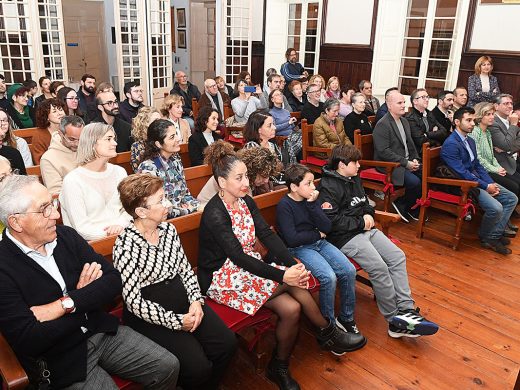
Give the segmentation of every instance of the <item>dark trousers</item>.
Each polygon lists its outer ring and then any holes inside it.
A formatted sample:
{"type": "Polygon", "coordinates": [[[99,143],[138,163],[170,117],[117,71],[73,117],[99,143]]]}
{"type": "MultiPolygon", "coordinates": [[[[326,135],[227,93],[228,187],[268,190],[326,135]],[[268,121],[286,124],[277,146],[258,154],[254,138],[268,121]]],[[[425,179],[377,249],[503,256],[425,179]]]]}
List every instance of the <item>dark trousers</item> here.
{"type": "Polygon", "coordinates": [[[520,173],[516,171],[513,175],[507,174],[505,176],[501,176],[496,173],[489,173],[490,177],[497,183],[514,193],[518,197],[520,197],[520,173]]]}
{"type": "MultiPolygon", "coordinates": [[[[210,307],[203,306],[204,315],[201,324],[194,332],[178,331],[172,330],[163,326],[152,324],[141,319],[132,314],[125,308],[123,315],[123,319],[126,325],[143,334],[175,355],[180,363],[179,385],[184,389],[216,389],[225,372],[227,366],[236,351],[237,343],[236,336],[222,321],[210,307]]],[[[178,313],[187,313],[189,309],[189,303],[186,290],[178,275],[174,279],[143,288],[142,292],[143,298],[159,303],[168,310],[178,313]]]]}
{"type": "Polygon", "coordinates": [[[399,201],[407,212],[415,204],[417,199],[421,198],[422,189],[421,180],[422,177],[421,170],[415,171],[413,172],[407,169],[406,168],[404,176],[404,181],[405,193],[403,197],[399,198],[398,202],[399,201]]]}

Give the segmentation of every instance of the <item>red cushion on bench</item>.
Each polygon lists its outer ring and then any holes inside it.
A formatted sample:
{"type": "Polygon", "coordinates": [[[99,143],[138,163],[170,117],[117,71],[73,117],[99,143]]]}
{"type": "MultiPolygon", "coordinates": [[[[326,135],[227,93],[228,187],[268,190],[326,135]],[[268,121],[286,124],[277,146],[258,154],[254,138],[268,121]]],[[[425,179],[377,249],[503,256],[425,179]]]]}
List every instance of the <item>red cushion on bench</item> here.
{"type": "Polygon", "coordinates": [[[312,156],[308,156],[306,160],[301,160],[301,163],[304,164],[310,164],[322,167],[322,166],[326,165],[327,161],[326,159],[322,159],[311,155],[312,156]]]}
{"type": "Polygon", "coordinates": [[[119,389],[124,390],[137,390],[142,389],[142,385],[121,378],[117,376],[113,375],[112,378],[119,389]]]}
{"type": "Polygon", "coordinates": [[[356,261],[349,257],[348,256],[348,260],[355,266],[356,271],[358,271],[362,270],[362,268],[356,261]]]}
{"type": "Polygon", "coordinates": [[[449,203],[455,204],[459,204],[461,197],[457,195],[455,195],[440,191],[429,190],[428,193],[428,198],[443,201],[449,203]]]}
{"type": "Polygon", "coordinates": [[[241,145],[245,143],[245,142],[244,138],[237,138],[230,134],[227,138],[227,141],[241,144],[241,145]]]}
{"type": "Polygon", "coordinates": [[[368,168],[370,169],[366,169],[359,172],[359,175],[361,179],[365,179],[379,181],[383,183],[386,183],[386,174],[384,173],[379,172],[374,168],[368,168]]]}
{"type": "Polygon", "coordinates": [[[238,333],[243,328],[269,320],[273,313],[267,308],[261,307],[254,316],[249,315],[219,303],[207,297],[204,302],[221,318],[228,328],[238,333]]]}

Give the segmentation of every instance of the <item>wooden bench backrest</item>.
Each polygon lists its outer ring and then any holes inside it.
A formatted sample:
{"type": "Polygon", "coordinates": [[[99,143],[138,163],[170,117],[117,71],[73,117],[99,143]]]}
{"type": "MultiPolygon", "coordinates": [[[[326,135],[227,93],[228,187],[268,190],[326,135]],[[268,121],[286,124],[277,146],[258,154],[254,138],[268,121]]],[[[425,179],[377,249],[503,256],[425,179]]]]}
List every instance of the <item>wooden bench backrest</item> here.
{"type": "Polygon", "coordinates": [[[372,116],[368,116],[368,121],[371,125],[373,129],[374,126],[375,120],[376,119],[376,115],[370,115],[372,116]]]}
{"type": "Polygon", "coordinates": [[[183,166],[185,168],[191,167],[191,161],[189,157],[188,146],[188,144],[186,143],[184,144],[180,144],[180,148],[179,155],[180,155],[183,166]]]}
{"type": "Polygon", "coordinates": [[[302,155],[304,160],[306,160],[309,154],[309,152],[308,148],[313,146],[313,126],[312,124],[308,124],[306,119],[301,120],[302,142],[302,155]]]}
{"type": "Polygon", "coordinates": [[[122,167],[126,170],[127,174],[130,175],[134,173],[130,163],[130,157],[131,153],[132,152],[128,151],[127,152],[123,152],[119,153],[115,157],[111,158],[109,162],[113,164],[118,165],[122,167]]]}
{"type": "Polygon", "coordinates": [[[192,107],[193,117],[196,118],[198,116],[199,108],[198,100],[196,98],[192,98],[192,107]]]}
{"type": "Polygon", "coordinates": [[[373,142],[372,134],[362,135],[361,134],[360,130],[354,130],[354,144],[357,149],[361,151],[362,155],[362,159],[367,160],[373,160],[374,153],[373,142]]]}
{"type": "Polygon", "coordinates": [[[27,176],[28,175],[32,175],[37,176],[40,182],[40,183],[44,184],[43,181],[41,173],[40,165],[34,165],[36,166],[26,167],[27,176]]]}
{"type": "Polygon", "coordinates": [[[440,153],[441,151],[441,147],[430,148],[428,143],[423,143],[423,157],[422,161],[423,165],[423,177],[430,177],[434,176],[435,170],[439,165],[441,161],[440,153]]]}
{"type": "Polygon", "coordinates": [[[207,165],[202,165],[200,166],[185,168],[184,172],[187,184],[191,194],[196,198],[206,183],[212,176],[212,171],[211,166],[207,165]]]}
{"type": "Polygon", "coordinates": [[[22,138],[26,140],[28,144],[32,144],[32,137],[38,132],[38,128],[34,127],[33,128],[19,129],[13,130],[14,135],[22,138]]]}

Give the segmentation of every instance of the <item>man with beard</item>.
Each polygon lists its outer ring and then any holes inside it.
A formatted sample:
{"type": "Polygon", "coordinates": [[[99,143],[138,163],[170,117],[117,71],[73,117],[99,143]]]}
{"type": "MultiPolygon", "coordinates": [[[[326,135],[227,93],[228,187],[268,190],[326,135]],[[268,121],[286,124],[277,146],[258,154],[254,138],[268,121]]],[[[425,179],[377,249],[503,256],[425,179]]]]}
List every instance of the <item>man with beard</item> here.
{"type": "Polygon", "coordinates": [[[454,94],[450,91],[445,90],[438,93],[437,99],[438,97],[438,104],[432,111],[432,113],[435,118],[447,131],[451,132],[453,127],[452,123],[454,110],[453,108],[454,102],[454,94]]]}
{"type": "Polygon", "coordinates": [[[456,88],[455,88],[453,92],[454,97],[453,108],[454,111],[466,106],[468,99],[468,93],[466,89],[466,88],[460,86],[456,88]]]}
{"type": "Polygon", "coordinates": [[[282,64],[280,71],[286,82],[287,87],[294,79],[299,81],[304,78],[308,77],[308,72],[303,68],[302,64],[297,62],[297,51],[293,48],[288,48],[285,54],[287,61],[286,63],[282,64]]]}
{"type": "Polygon", "coordinates": [[[101,122],[113,126],[117,137],[117,144],[116,151],[119,153],[131,150],[130,149],[131,143],[130,135],[131,137],[131,125],[118,117],[119,111],[119,104],[114,93],[109,91],[107,92],[102,92],[98,93],[96,98],[97,108],[99,111],[98,117],[91,122],[101,122]]]}
{"type": "Polygon", "coordinates": [[[5,78],[3,74],[0,74],[0,108],[2,108],[7,111],[8,110],[9,102],[6,96],[6,92],[7,88],[5,82],[5,78]]]}
{"type": "Polygon", "coordinates": [[[77,92],[77,96],[79,100],[79,107],[82,112],[87,114],[87,118],[94,118],[97,116],[96,103],[95,90],[96,92],[96,80],[94,76],[90,74],[84,74],[81,79],[81,86],[77,92]]]}
{"type": "Polygon", "coordinates": [[[128,82],[124,86],[124,93],[127,99],[120,103],[119,107],[120,115],[119,113],[120,118],[127,122],[131,124],[132,123],[132,119],[136,117],[139,109],[144,106],[143,101],[143,89],[140,85],[140,81],[137,80],[128,82]]]}

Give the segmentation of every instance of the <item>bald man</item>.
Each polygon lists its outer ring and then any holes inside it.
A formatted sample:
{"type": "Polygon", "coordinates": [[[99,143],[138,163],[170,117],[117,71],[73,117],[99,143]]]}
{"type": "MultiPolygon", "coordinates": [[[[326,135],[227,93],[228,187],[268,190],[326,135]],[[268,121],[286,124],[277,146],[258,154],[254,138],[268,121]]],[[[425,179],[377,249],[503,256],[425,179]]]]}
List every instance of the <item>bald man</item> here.
{"type": "Polygon", "coordinates": [[[389,93],[386,100],[388,108],[388,112],[376,125],[373,132],[374,154],[374,159],[380,161],[397,162],[401,165],[394,170],[392,176],[392,183],[397,186],[405,186],[405,195],[392,203],[395,210],[400,216],[403,221],[408,223],[410,218],[414,220],[418,220],[419,207],[412,211],[411,208],[421,196],[421,173],[420,169],[419,156],[411,136],[410,126],[405,117],[405,97],[398,91],[394,90],[389,93]]]}
{"type": "Polygon", "coordinates": [[[220,119],[221,123],[224,119],[224,106],[231,106],[231,100],[229,96],[225,93],[218,90],[218,86],[214,79],[205,79],[204,86],[205,90],[201,97],[199,101],[199,109],[205,106],[211,107],[217,110],[220,114],[220,119]]]}

